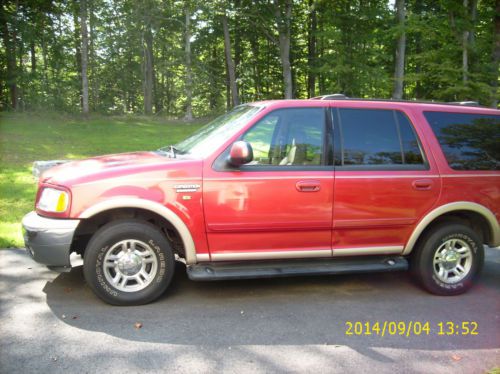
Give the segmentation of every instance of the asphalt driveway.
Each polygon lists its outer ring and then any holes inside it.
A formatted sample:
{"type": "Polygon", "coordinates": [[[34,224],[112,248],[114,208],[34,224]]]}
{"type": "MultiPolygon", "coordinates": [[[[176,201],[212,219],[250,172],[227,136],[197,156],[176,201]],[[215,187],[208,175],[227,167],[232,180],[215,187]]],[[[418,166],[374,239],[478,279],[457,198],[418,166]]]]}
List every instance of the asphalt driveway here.
{"type": "Polygon", "coordinates": [[[465,295],[450,297],[433,296],[415,286],[407,273],[397,273],[309,277],[205,283],[190,282],[180,265],[172,286],[162,298],[153,304],[139,307],[112,307],[97,299],[83,281],[82,268],[78,267],[65,274],[54,273],[35,263],[20,249],[0,249],[0,373],[12,373],[181,372],[197,373],[214,372],[302,372],[319,373],[342,372],[453,372],[458,373],[483,372],[500,366],[500,249],[488,249],[482,278],[474,289],[465,295]],[[346,336],[346,322],[370,322],[428,321],[432,331],[420,335],[346,336]],[[459,324],[464,321],[477,322],[479,335],[439,335],[439,322],[459,324]]]}

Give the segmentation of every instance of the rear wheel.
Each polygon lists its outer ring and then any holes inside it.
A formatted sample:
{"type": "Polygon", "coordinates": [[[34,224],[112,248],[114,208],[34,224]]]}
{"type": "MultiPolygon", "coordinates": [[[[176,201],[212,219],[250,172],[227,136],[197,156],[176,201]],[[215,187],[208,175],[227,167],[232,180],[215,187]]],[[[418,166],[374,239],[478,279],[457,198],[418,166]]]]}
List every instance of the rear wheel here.
{"type": "Polygon", "coordinates": [[[411,261],[412,271],[423,286],[432,293],[440,295],[455,295],[463,293],[471,287],[474,279],[481,271],[484,261],[484,250],[483,245],[477,234],[467,226],[454,223],[437,226],[422,238],[411,261]]]}
{"type": "Polygon", "coordinates": [[[170,283],[174,272],[174,255],[169,243],[159,229],[144,221],[132,219],[112,222],[104,226],[96,232],[90,241],[85,252],[84,261],[84,275],[87,282],[96,295],[108,303],[115,305],[141,305],[152,301],[159,297],[166,289],[170,283]]]}

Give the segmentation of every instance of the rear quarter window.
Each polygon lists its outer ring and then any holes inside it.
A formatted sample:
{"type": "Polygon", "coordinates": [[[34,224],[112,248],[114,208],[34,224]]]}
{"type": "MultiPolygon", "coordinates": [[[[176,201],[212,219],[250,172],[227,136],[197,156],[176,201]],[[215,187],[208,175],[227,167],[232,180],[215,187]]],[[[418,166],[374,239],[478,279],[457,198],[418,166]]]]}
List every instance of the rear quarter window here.
{"type": "Polygon", "coordinates": [[[435,134],[442,148],[443,152],[450,167],[456,170],[499,170],[500,162],[500,115],[486,115],[462,113],[436,112],[424,112],[424,115],[435,134]]]}

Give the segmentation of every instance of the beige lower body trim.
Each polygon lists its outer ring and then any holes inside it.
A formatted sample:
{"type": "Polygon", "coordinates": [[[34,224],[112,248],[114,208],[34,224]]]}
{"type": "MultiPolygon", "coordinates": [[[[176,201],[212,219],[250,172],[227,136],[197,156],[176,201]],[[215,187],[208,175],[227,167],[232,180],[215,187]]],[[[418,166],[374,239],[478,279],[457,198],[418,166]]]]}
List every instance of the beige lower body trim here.
{"type": "Polygon", "coordinates": [[[210,260],[210,255],[208,254],[196,254],[196,258],[197,262],[209,262],[210,260]]]}
{"type": "MultiPolygon", "coordinates": [[[[327,249],[304,251],[267,251],[245,252],[216,253],[211,255],[212,261],[229,261],[252,260],[281,259],[306,258],[335,257],[346,256],[371,255],[401,254],[404,248],[403,246],[378,246],[380,247],[336,248],[332,250],[327,249]]],[[[203,260],[197,254],[197,260],[200,261],[209,261],[209,255],[204,255],[203,260]]]]}
{"type": "Polygon", "coordinates": [[[480,214],[485,218],[489,225],[491,238],[489,245],[495,247],[500,245],[500,226],[494,214],[488,208],[476,203],[464,201],[460,202],[455,202],[443,205],[435,209],[426,215],[418,224],[411,235],[402,254],[407,255],[411,253],[418,239],[422,233],[427,227],[430,224],[441,215],[455,211],[472,211],[480,214]]]}
{"type": "Polygon", "coordinates": [[[401,254],[404,248],[403,246],[381,246],[377,247],[362,247],[340,248],[333,248],[333,257],[340,256],[349,256],[368,255],[372,255],[395,254],[401,254]]]}
{"type": "Polygon", "coordinates": [[[322,250],[288,251],[267,251],[245,252],[216,253],[211,255],[212,261],[228,261],[251,260],[280,259],[305,258],[331,257],[332,253],[331,249],[320,249],[322,250]]]}
{"type": "Polygon", "coordinates": [[[140,198],[127,198],[121,197],[119,198],[110,198],[87,209],[79,215],[79,219],[86,219],[104,211],[119,208],[138,208],[152,211],[163,217],[175,227],[179,234],[184,245],[186,264],[193,264],[197,262],[196,251],[193,239],[189,230],[185,223],[172,211],[160,203],[140,198]]]}

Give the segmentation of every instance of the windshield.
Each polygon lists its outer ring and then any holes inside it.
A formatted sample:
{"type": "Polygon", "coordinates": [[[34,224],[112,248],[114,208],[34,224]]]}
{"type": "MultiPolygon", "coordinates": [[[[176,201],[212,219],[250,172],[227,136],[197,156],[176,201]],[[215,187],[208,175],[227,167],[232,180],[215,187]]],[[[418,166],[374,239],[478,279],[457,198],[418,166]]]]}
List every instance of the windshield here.
{"type": "Polygon", "coordinates": [[[229,112],[217,118],[200,129],[188,138],[174,146],[176,153],[183,154],[191,154],[200,157],[204,157],[218,147],[230,137],[237,133],[253,116],[263,108],[262,106],[240,105],[229,112]]]}

